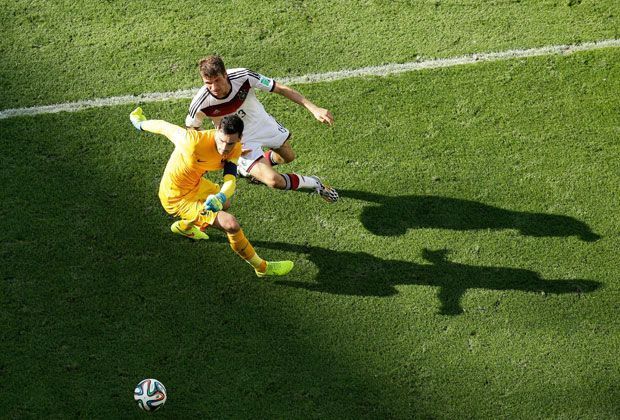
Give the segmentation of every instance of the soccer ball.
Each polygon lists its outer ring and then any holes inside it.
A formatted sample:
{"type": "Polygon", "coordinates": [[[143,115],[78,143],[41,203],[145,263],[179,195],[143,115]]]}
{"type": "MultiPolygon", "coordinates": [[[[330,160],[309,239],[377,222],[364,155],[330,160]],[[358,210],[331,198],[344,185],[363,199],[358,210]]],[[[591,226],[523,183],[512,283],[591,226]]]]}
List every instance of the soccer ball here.
{"type": "Polygon", "coordinates": [[[150,412],[155,411],[162,407],[166,401],[167,397],[166,389],[162,383],[155,379],[143,379],[136,387],[134,391],[134,399],[142,410],[150,412]]]}

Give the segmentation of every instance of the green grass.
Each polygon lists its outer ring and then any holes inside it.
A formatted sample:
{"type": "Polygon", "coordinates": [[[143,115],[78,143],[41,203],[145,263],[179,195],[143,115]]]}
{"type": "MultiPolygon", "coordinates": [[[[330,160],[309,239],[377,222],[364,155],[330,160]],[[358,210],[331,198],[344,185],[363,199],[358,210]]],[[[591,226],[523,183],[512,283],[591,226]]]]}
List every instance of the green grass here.
{"type": "MultiPolygon", "coordinates": [[[[620,157],[620,50],[610,50],[409,73],[397,77],[357,79],[298,87],[306,96],[334,111],[336,126],[320,127],[307,112],[272,94],[261,97],[267,108],[293,132],[298,159],[285,169],[319,175],[340,189],[343,200],[330,207],[311,195],[273,191],[241,181],[233,211],[261,255],[272,259],[291,258],[297,263],[293,274],[277,282],[258,281],[249,267],[231,252],[223,236],[215,231],[210,242],[194,243],[169,233],[170,218],[161,209],[156,196],[158,182],[171,149],[166,139],[136,132],[128,121],[129,106],[0,121],[0,180],[4,188],[1,233],[0,387],[3,417],[108,418],[141,416],[131,399],[132,387],[144,377],[156,377],[166,385],[170,399],[157,417],[308,418],[460,418],[618,418],[620,354],[617,251],[620,247],[617,191],[620,157]]],[[[145,104],[146,115],[181,122],[188,101],[145,104]]],[[[520,4],[497,2],[498,7],[516,7],[520,4]]]]}
{"type": "Polygon", "coordinates": [[[215,52],[223,55],[228,66],[249,67],[273,77],[295,76],[309,73],[429,58],[556,44],[567,44],[619,37],[620,2],[613,0],[496,0],[462,1],[451,0],[345,1],[259,1],[239,0],[194,2],[186,0],[173,2],[137,1],[74,2],[70,1],[13,0],[1,2],[0,54],[4,60],[0,70],[0,109],[56,103],[74,100],[196,87],[200,83],[195,66],[199,58],[215,52]]]}

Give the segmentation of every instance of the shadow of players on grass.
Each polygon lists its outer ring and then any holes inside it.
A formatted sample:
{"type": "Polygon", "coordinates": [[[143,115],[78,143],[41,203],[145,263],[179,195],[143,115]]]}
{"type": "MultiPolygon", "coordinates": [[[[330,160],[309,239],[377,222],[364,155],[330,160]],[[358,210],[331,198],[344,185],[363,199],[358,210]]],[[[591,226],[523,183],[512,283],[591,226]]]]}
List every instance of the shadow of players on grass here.
{"type": "Polygon", "coordinates": [[[539,213],[533,213],[508,210],[473,201],[455,198],[423,195],[415,195],[391,197],[370,192],[347,190],[339,190],[340,196],[378,204],[363,208],[360,218],[365,228],[374,234],[382,236],[395,236],[405,234],[408,229],[430,228],[458,230],[495,229],[517,229],[522,235],[538,237],[561,237],[576,236],[584,241],[591,242],[601,239],[585,223],[568,216],[539,213]]]}
{"type": "Polygon", "coordinates": [[[580,279],[543,280],[538,273],[525,269],[485,266],[474,266],[451,262],[447,258],[448,251],[423,249],[422,256],[429,264],[418,264],[410,262],[394,260],[384,260],[364,252],[334,251],[318,247],[277,242],[256,241],[254,244],[260,249],[268,248],[303,254],[318,267],[319,272],[314,283],[306,283],[284,279],[275,281],[277,284],[319,292],[346,295],[383,297],[397,294],[396,285],[421,285],[438,287],[438,297],[441,305],[440,314],[457,315],[463,312],[460,302],[461,298],[468,289],[511,290],[543,294],[580,294],[594,291],[602,285],[598,282],[580,279]]]}

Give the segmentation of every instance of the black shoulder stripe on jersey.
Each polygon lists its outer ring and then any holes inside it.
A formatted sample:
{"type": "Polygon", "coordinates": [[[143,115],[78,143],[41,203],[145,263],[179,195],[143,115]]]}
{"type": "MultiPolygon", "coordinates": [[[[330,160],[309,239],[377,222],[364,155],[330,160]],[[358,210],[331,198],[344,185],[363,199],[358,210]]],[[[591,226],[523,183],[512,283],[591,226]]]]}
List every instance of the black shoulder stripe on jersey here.
{"type": "Polygon", "coordinates": [[[244,72],[237,72],[229,74],[228,73],[228,78],[229,80],[241,77],[248,75],[248,72],[246,71],[242,71],[244,72]]]}
{"type": "Polygon", "coordinates": [[[244,78],[249,77],[255,77],[258,81],[259,79],[260,78],[247,74],[249,75],[245,75],[229,78],[230,81],[244,78]]]}
{"type": "Polygon", "coordinates": [[[260,75],[257,73],[253,71],[246,69],[243,70],[234,72],[228,74],[228,76],[229,80],[238,79],[236,78],[247,76],[251,76],[257,79],[260,79],[260,75]]]}
{"type": "Polygon", "coordinates": [[[205,91],[199,96],[197,96],[190,106],[190,112],[193,118],[197,112],[200,108],[203,102],[207,99],[210,94],[209,90],[205,88],[205,91]]]}
{"type": "Polygon", "coordinates": [[[195,108],[201,103],[205,96],[205,92],[201,93],[203,94],[197,94],[192,100],[189,107],[189,115],[193,117],[195,114],[195,108]]]}
{"type": "Polygon", "coordinates": [[[250,74],[257,79],[260,79],[260,75],[256,72],[252,71],[250,71],[250,74]]]}
{"type": "Polygon", "coordinates": [[[252,73],[257,74],[257,73],[249,69],[246,68],[235,71],[233,71],[229,73],[228,74],[229,77],[232,76],[238,75],[244,73],[252,73]]]}
{"type": "Polygon", "coordinates": [[[239,79],[244,78],[248,78],[253,77],[257,80],[260,80],[260,78],[259,76],[255,76],[251,74],[247,74],[245,75],[237,76],[229,78],[230,81],[239,79]]]}
{"type": "Polygon", "coordinates": [[[200,97],[195,98],[195,100],[190,105],[190,109],[189,113],[192,118],[194,118],[202,103],[209,95],[211,93],[206,88],[205,91],[200,97]]]}

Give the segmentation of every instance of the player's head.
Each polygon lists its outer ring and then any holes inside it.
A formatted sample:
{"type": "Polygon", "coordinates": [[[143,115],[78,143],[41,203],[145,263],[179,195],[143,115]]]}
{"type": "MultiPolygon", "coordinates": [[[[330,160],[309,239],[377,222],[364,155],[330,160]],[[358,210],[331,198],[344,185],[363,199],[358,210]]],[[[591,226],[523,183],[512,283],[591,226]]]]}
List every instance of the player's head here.
{"type": "Polygon", "coordinates": [[[221,97],[225,96],[229,93],[230,87],[224,63],[220,57],[216,55],[211,55],[199,61],[199,69],[201,77],[207,88],[215,97],[221,97]]]}
{"type": "Polygon", "coordinates": [[[230,115],[225,117],[221,120],[215,136],[216,146],[219,154],[224,155],[230,152],[241,139],[244,127],[243,119],[236,115],[230,115]]]}
{"type": "Polygon", "coordinates": [[[220,56],[216,55],[211,55],[200,60],[199,67],[200,73],[202,77],[214,77],[219,75],[226,76],[226,71],[224,63],[220,56]]]}

